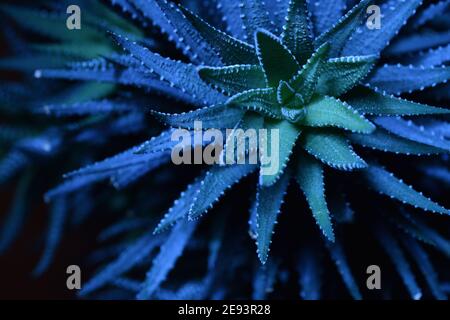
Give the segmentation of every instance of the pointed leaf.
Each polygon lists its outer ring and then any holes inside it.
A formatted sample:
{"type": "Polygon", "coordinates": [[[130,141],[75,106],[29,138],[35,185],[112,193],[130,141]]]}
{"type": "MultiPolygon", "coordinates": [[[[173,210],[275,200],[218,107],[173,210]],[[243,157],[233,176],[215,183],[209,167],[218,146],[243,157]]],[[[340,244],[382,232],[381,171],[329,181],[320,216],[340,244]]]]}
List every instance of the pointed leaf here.
{"type": "Polygon", "coordinates": [[[304,65],[314,51],[310,27],[310,23],[306,6],[305,0],[290,0],[288,11],[283,29],[283,32],[281,36],[282,42],[290,50],[297,60],[300,65],[304,65]]]}
{"type": "Polygon", "coordinates": [[[256,170],[256,166],[247,164],[243,165],[237,164],[238,165],[216,166],[206,173],[205,177],[201,182],[200,188],[196,192],[194,200],[189,209],[189,219],[192,220],[197,219],[211,208],[227,190],[246,176],[256,170]]]}
{"type": "Polygon", "coordinates": [[[267,88],[265,89],[254,89],[242,92],[230,98],[227,102],[228,105],[236,106],[245,110],[251,110],[272,118],[279,119],[283,118],[277,99],[276,89],[272,88],[267,88]]]}
{"type": "Polygon", "coordinates": [[[324,65],[317,86],[317,91],[322,94],[337,97],[347,92],[362,81],[374,66],[376,60],[376,56],[353,56],[351,57],[342,57],[328,60],[324,65]]]}
{"type": "Polygon", "coordinates": [[[262,264],[265,264],[267,261],[275,225],[277,223],[277,219],[289,181],[289,174],[284,174],[275,184],[269,187],[265,187],[259,186],[257,195],[256,220],[257,254],[262,264]]]}
{"type": "Polygon", "coordinates": [[[292,88],[303,97],[305,103],[309,102],[316,90],[318,80],[322,71],[324,62],[328,55],[329,50],[329,46],[327,43],[318,48],[315,52],[298,73],[289,83],[292,88]]]}
{"type": "Polygon", "coordinates": [[[281,80],[289,81],[299,69],[299,66],[291,52],[282,44],[279,39],[272,34],[264,30],[258,30],[255,35],[256,50],[261,65],[264,70],[266,77],[268,86],[276,88],[281,80]]]}
{"type": "Polygon", "coordinates": [[[427,87],[433,87],[441,83],[446,83],[450,78],[450,67],[430,68],[395,65],[385,65],[384,67],[378,68],[368,80],[368,84],[373,87],[398,95],[402,93],[415,91],[418,90],[422,90],[427,87]]]}
{"type": "Polygon", "coordinates": [[[260,184],[263,186],[269,186],[274,184],[282,175],[286,168],[296,142],[301,132],[301,130],[295,125],[285,120],[266,120],[265,127],[268,130],[267,143],[263,143],[259,146],[261,155],[261,165],[266,171],[268,167],[273,168],[277,168],[273,174],[263,174],[262,168],[260,174],[260,184]],[[279,130],[277,134],[279,139],[274,141],[279,145],[277,146],[272,146],[272,129],[279,130]],[[268,154],[271,162],[266,165],[264,155],[268,154]],[[268,150],[263,150],[267,146],[268,150]]]}
{"type": "Polygon", "coordinates": [[[388,131],[406,139],[424,144],[445,150],[450,151],[450,141],[447,140],[430,132],[425,131],[424,127],[417,126],[410,120],[404,120],[400,118],[383,117],[379,117],[374,120],[376,124],[382,127],[388,131]]]}
{"type": "Polygon", "coordinates": [[[269,19],[269,15],[261,0],[242,0],[237,4],[242,12],[240,16],[243,22],[245,30],[247,31],[247,35],[246,39],[252,39],[255,33],[259,29],[264,29],[270,32],[276,32],[274,23],[269,19]]]}
{"type": "Polygon", "coordinates": [[[345,253],[341,244],[338,240],[334,242],[327,242],[326,244],[332,258],[341,276],[344,283],[351,295],[353,299],[358,300],[362,300],[362,296],[359,289],[354,277],[353,276],[348,263],[345,253]]]}
{"type": "Polygon", "coordinates": [[[264,88],[266,87],[266,78],[263,69],[258,65],[237,65],[235,66],[231,66],[215,68],[209,67],[200,67],[198,71],[201,79],[211,85],[217,90],[229,95],[234,95],[251,89],[264,88]]]}
{"type": "Polygon", "coordinates": [[[388,0],[383,3],[380,8],[381,14],[383,15],[381,20],[382,26],[380,29],[369,30],[366,25],[359,26],[359,27],[348,42],[345,47],[343,54],[348,55],[356,55],[379,54],[389,43],[394,36],[397,35],[401,28],[416,11],[417,7],[421,4],[423,0],[410,0],[406,1],[402,0],[388,0]]]}
{"type": "Polygon", "coordinates": [[[349,136],[352,142],[356,143],[364,147],[371,148],[375,150],[380,150],[386,152],[392,152],[397,154],[416,155],[427,155],[445,153],[444,149],[437,148],[412,141],[393,135],[386,131],[380,128],[379,127],[376,131],[369,135],[361,134],[350,134],[349,136]]]}
{"type": "Polygon", "coordinates": [[[311,127],[336,127],[355,132],[366,133],[370,133],[375,130],[375,126],[359,114],[346,103],[331,97],[326,96],[314,99],[309,105],[305,107],[306,115],[299,123],[311,127]]]}
{"type": "Polygon", "coordinates": [[[376,92],[368,88],[360,86],[351,91],[344,100],[356,110],[362,114],[385,116],[393,116],[395,115],[402,116],[431,115],[436,114],[449,114],[450,110],[445,109],[412,102],[380,92],[376,92]]]}
{"type": "Polygon", "coordinates": [[[329,166],[342,170],[351,170],[365,168],[367,165],[364,160],[359,157],[353,150],[353,149],[344,136],[332,131],[320,130],[309,130],[302,136],[301,143],[303,148],[316,158],[329,166]]]}
{"type": "Polygon", "coordinates": [[[385,226],[377,225],[375,232],[376,237],[390,258],[399,275],[402,279],[411,296],[414,300],[418,300],[422,298],[422,293],[420,288],[417,283],[413,273],[409,264],[405,257],[403,252],[400,247],[397,241],[393,235],[385,226]]]}
{"type": "MultiPolygon", "coordinates": [[[[222,62],[227,65],[238,64],[256,64],[258,61],[254,48],[246,43],[232,37],[215,28],[190,11],[180,6],[181,10],[193,26],[197,29],[200,34],[211,46],[214,50],[218,52],[222,62]]],[[[210,64],[209,61],[204,61],[206,62],[210,64]]]]}
{"type": "Polygon", "coordinates": [[[329,210],[327,204],[325,194],[323,168],[321,164],[308,156],[302,155],[299,159],[296,177],[298,183],[305,196],[317,224],[326,238],[330,241],[334,242],[335,238],[329,210]]]}
{"type": "Polygon", "coordinates": [[[148,299],[152,296],[166,278],[169,273],[174,266],[178,259],[182,254],[188,241],[192,235],[196,227],[196,222],[188,221],[187,220],[178,222],[171,232],[167,239],[160,248],[160,252],[154,260],[151,268],[147,273],[145,281],[142,286],[141,290],[137,295],[137,299],[143,300],[148,299]]]}
{"type": "MultiPolygon", "coordinates": [[[[363,19],[365,15],[367,8],[372,1],[373,0],[363,0],[353,8],[345,15],[330,29],[324,33],[319,36],[315,41],[315,46],[318,47],[326,42],[330,42],[330,56],[335,57],[339,56],[342,50],[346,44],[349,38],[357,27],[360,26],[363,19]]],[[[346,53],[345,55],[362,55],[364,54],[349,53],[351,54],[346,53]]]]}
{"type": "Polygon", "coordinates": [[[325,1],[321,0],[322,1],[307,1],[309,5],[308,8],[312,15],[312,19],[314,23],[314,30],[317,37],[332,27],[343,14],[346,7],[346,0],[325,1]]]}
{"type": "Polygon", "coordinates": [[[410,186],[406,185],[403,181],[397,178],[391,173],[376,165],[370,164],[368,168],[361,172],[371,188],[380,193],[402,202],[424,210],[448,215],[450,214],[449,210],[439,205],[415,190],[410,186]]]}
{"type": "Polygon", "coordinates": [[[206,129],[211,128],[225,128],[223,129],[234,127],[241,119],[244,113],[243,110],[224,105],[215,105],[217,106],[205,107],[184,113],[176,114],[172,114],[155,111],[150,112],[159,120],[169,126],[176,128],[181,128],[194,129],[194,121],[202,121],[202,128],[206,129]]]}

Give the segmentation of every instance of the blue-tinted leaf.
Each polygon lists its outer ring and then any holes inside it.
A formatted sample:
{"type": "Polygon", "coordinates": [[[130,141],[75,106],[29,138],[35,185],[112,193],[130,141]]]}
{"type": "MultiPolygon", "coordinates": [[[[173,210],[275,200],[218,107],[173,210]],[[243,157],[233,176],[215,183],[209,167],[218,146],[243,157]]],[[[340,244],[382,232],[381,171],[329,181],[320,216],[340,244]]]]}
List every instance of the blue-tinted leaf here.
{"type": "Polygon", "coordinates": [[[160,237],[149,234],[145,234],[145,235],[136,240],[132,243],[128,245],[126,250],[121,253],[118,258],[106,266],[85,284],[83,286],[82,291],[80,291],[80,295],[85,296],[109,283],[113,281],[118,277],[123,275],[138,264],[144,259],[148,257],[153,250],[162,242],[162,238],[160,237]]]}
{"type": "Polygon", "coordinates": [[[178,259],[182,254],[187,243],[196,228],[196,222],[188,221],[186,220],[178,222],[176,226],[172,230],[166,241],[162,245],[159,253],[153,262],[152,266],[146,275],[146,279],[142,287],[141,291],[137,294],[137,298],[141,300],[150,298],[166,278],[178,259]]]}
{"type": "Polygon", "coordinates": [[[308,1],[309,6],[307,7],[312,14],[312,20],[314,23],[314,30],[317,37],[332,27],[344,13],[346,6],[345,0],[341,0],[329,1],[320,0],[318,1],[308,1]]]}
{"type": "Polygon", "coordinates": [[[247,34],[245,29],[243,23],[241,16],[241,11],[238,2],[234,2],[227,0],[217,0],[218,6],[217,4],[217,9],[222,12],[223,19],[227,26],[227,31],[233,36],[241,40],[247,39],[247,34]]]}
{"type": "Polygon", "coordinates": [[[360,26],[352,36],[346,45],[343,51],[343,55],[359,55],[378,54],[389,44],[391,40],[399,31],[409,18],[415,13],[417,8],[422,2],[422,0],[388,0],[382,4],[380,8],[382,16],[380,29],[369,30],[366,25],[360,26]]]}
{"type": "Polygon", "coordinates": [[[408,290],[411,297],[415,300],[419,300],[422,296],[422,292],[416,281],[416,280],[410,266],[405,257],[403,252],[400,247],[397,241],[392,234],[388,229],[380,225],[378,225],[375,230],[375,234],[378,240],[385,251],[390,258],[399,275],[402,279],[405,285],[408,290]]]}
{"type": "Polygon", "coordinates": [[[435,47],[448,44],[450,41],[450,32],[441,32],[427,31],[420,33],[416,33],[407,37],[404,37],[395,42],[386,50],[385,49],[385,54],[389,55],[400,56],[404,54],[410,53],[435,47]]]}
{"type": "Polygon", "coordinates": [[[420,244],[416,242],[413,238],[405,236],[404,235],[401,239],[405,247],[413,257],[426,280],[430,288],[432,293],[436,299],[441,300],[447,300],[447,298],[440,288],[440,285],[436,271],[435,271],[427,254],[420,244]]]}
{"type": "Polygon", "coordinates": [[[68,211],[66,198],[60,197],[55,199],[52,205],[50,212],[49,223],[45,242],[45,246],[44,251],[38,263],[33,272],[34,275],[39,276],[45,272],[48,268],[52,261],[56,250],[60,242],[63,232],[65,222],[68,211]]]}
{"type": "Polygon", "coordinates": [[[393,115],[404,116],[428,115],[439,114],[449,114],[450,110],[417,103],[409,101],[386,94],[387,93],[376,92],[368,88],[360,86],[351,91],[348,95],[345,100],[353,108],[362,114],[386,116],[395,116],[393,115]]]}
{"type": "Polygon", "coordinates": [[[322,277],[322,270],[317,253],[313,250],[307,248],[302,251],[300,256],[297,269],[299,274],[300,294],[301,298],[305,300],[319,300],[321,295],[322,277]]]}
{"type": "Polygon", "coordinates": [[[245,30],[247,34],[247,39],[252,39],[255,33],[259,29],[263,29],[267,30],[271,32],[276,32],[274,23],[269,19],[269,15],[261,0],[242,0],[236,4],[240,7],[241,14],[240,17],[241,17],[245,30]]]}
{"type": "Polygon", "coordinates": [[[290,0],[285,23],[283,27],[283,32],[281,36],[282,42],[290,50],[297,60],[300,65],[303,65],[310,57],[314,50],[310,27],[310,23],[306,6],[305,0],[290,0]]]}
{"type": "Polygon", "coordinates": [[[427,87],[433,87],[441,83],[446,83],[450,78],[450,67],[431,68],[395,65],[386,65],[377,69],[368,81],[369,85],[371,86],[387,92],[399,95],[405,92],[410,92],[418,90],[422,90],[427,87]]]}
{"type": "Polygon", "coordinates": [[[266,78],[263,69],[258,65],[234,65],[236,66],[231,66],[215,68],[209,67],[203,67],[199,68],[199,74],[202,79],[216,89],[226,94],[233,95],[250,89],[265,88],[266,86],[266,78]]]}
{"type": "Polygon", "coordinates": [[[423,25],[439,16],[444,13],[446,9],[450,8],[450,0],[443,0],[436,3],[430,5],[423,10],[417,15],[415,17],[412,22],[412,27],[417,28],[423,25]]]}
{"type": "Polygon", "coordinates": [[[132,104],[122,101],[104,100],[99,101],[92,101],[70,104],[52,104],[46,105],[38,110],[38,112],[43,112],[50,115],[63,116],[69,116],[80,115],[78,116],[89,115],[105,114],[116,113],[121,113],[132,110],[136,107],[132,104]]]}
{"type": "MultiPolygon", "coordinates": [[[[315,46],[318,47],[326,42],[330,42],[330,56],[335,57],[339,56],[342,50],[346,44],[349,38],[353,32],[361,23],[366,12],[368,6],[372,0],[362,0],[358,5],[354,7],[348,12],[331,28],[324,33],[319,36],[315,41],[315,46]]],[[[363,55],[366,53],[344,52],[344,55],[348,56],[355,55],[363,55]]]]}
{"type": "Polygon", "coordinates": [[[159,54],[154,53],[143,47],[124,38],[119,35],[115,35],[114,38],[118,43],[137,58],[142,61],[149,70],[156,73],[163,79],[174,85],[179,87],[188,93],[201,100],[206,104],[215,104],[224,100],[224,96],[208,87],[200,78],[195,67],[195,66],[161,57],[159,54]]]}
{"type": "Polygon", "coordinates": [[[257,169],[255,165],[244,165],[236,164],[238,165],[216,166],[206,173],[205,178],[201,181],[200,186],[196,193],[192,204],[189,210],[189,218],[194,220],[198,218],[213,206],[225,192],[228,189],[238,182],[244,177],[257,169]]]}
{"type": "Polygon", "coordinates": [[[367,182],[371,188],[380,193],[402,202],[424,210],[449,215],[450,211],[437,204],[415,190],[410,186],[406,185],[403,181],[397,178],[391,173],[376,165],[370,164],[368,168],[362,172],[367,182]]]}
{"type": "Polygon", "coordinates": [[[31,172],[26,172],[20,179],[18,183],[12,203],[11,207],[4,220],[1,227],[0,236],[0,254],[2,254],[8,249],[18,236],[23,226],[24,222],[27,212],[28,208],[28,204],[30,197],[29,192],[32,176],[31,172]]]}
{"type": "Polygon", "coordinates": [[[382,127],[388,131],[406,139],[424,144],[445,150],[450,152],[450,141],[449,141],[438,135],[425,131],[424,127],[418,126],[414,124],[411,120],[404,120],[400,118],[383,117],[379,117],[374,120],[376,124],[382,127]]]}
{"type": "Polygon", "coordinates": [[[327,241],[327,247],[334,262],[340,274],[345,285],[349,291],[353,299],[357,300],[361,300],[362,298],[360,291],[351,271],[344,251],[340,242],[336,241],[332,243],[327,241]]]}
{"type": "Polygon", "coordinates": [[[437,148],[412,141],[391,134],[380,128],[370,135],[358,134],[350,134],[349,136],[352,142],[356,143],[364,147],[371,148],[375,150],[380,150],[386,152],[392,152],[397,154],[416,155],[427,155],[443,153],[445,152],[443,149],[437,148]]]}
{"type": "MultiPolygon", "coordinates": [[[[199,32],[202,37],[210,44],[219,55],[222,62],[227,65],[238,64],[256,64],[258,61],[254,48],[246,43],[232,37],[213,27],[188,10],[180,7],[186,17],[199,32]]],[[[205,61],[208,65],[212,65],[211,61],[205,61]]]]}

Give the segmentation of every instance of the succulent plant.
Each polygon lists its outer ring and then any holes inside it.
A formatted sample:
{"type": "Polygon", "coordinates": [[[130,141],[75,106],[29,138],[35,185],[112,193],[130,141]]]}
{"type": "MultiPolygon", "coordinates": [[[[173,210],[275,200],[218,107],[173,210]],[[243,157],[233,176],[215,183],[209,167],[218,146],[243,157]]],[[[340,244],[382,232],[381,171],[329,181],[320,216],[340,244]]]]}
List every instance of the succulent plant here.
{"type": "MultiPolygon", "coordinates": [[[[17,56],[0,60],[0,67],[34,73],[35,80],[24,76],[20,84],[6,83],[0,88],[2,112],[7,113],[11,123],[0,128],[0,139],[6,143],[0,168],[0,182],[5,182],[22,172],[11,212],[4,223],[0,246],[5,251],[25,218],[24,199],[42,174],[40,167],[50,171],[45,180],[59,181],[57,174],[85,164],[82,168],[64,175],[65,181],[47,192],[44,199],[51,203],[49,225],[43,257],[34,272],[41,275],[49,265],[68,221],[76,226],[91,217],[103,217],[101,210],[117,218],[117,222],[100,233],[99,240],[118,243],[100,250],[89,259],[104,265],[79,293],[87,297],[157,299],[198,299],[292,297],[293,285],[288,280],[297,277],[301,299],[337,298],[342,285],[329,260],[333,261],[351,298],[362,299],[360,278],[351,271],[356,266],[365,273],[367,260],[377,261],[399,273],[403,288],[394,275],[378,297],[403,296],[405,291],[416,300],[424,294],[439,299],[447,299],[449,275],[443,263],[432,264],[428,249],[423,249],[422,242],[437,249],[430,254],[449,259],[450,243],[439,232],[448,232],[448,209],[415,190],[426,189],[445,202],[448,189],[449,118],[447,81],[450,77],[449,22],[436,16],[449,17],[449,0],[427,5],[417,0],[308,1],[300,0],[185,1],[182,6],[165,0],[113,0],[113,9],[97,2],[90,10],[86,5],[86,25],[80,31],[65,30],[64,17],[8,4],[0,8],[13,21],[29,17],[18,24],[56,42],[32,45],[12,27],[4,32],[17,56]],[[201,121],[204,130],[278,129],[280,139],[275,147],[267,138],[267,149],[279,151],[280,166],[273,175],[262,174],[263,158],[256,164],[217,164],[210,166],[175,166],[169,162],[176,142],[171,139],[176,128],[183,128],[197,148],[206,143],[195,139],[194,121],[201,121]],[[381,6],[382,22],[380,30],[366,27],[367,9],[375,3],[381,6]],[[415,261],[429,289],[424,290],[408,260],[415,261]],[[108,178],[117,191],[95,186],[108,178]],[[172,199],[177,199],[161,220],[160,213],[172,199]],[[275,227],[281,211],[289,222],[275,227]],[[12,111],[10,106],[20,102],[26,107],[12,111]],[[378,258],[365,257],[372,246],[378,258]],[[240,194],[223,195],[234,186],[240,194]],[[136,146],[104,159],[140,140],[136,146]],[[308,207],[318,228],[309,223],[308,207]],[[133,211],[133,217],[123,217],[124,210],[133,211]],[[256,242],[257,260],[249,238],[256,242]],[[444,186],[437,188],[429,179],[434,179],[444,186]],[[83,81],[75,86],[65,80],[83,81]],[[23,125],[24,116],[33,120],[23,125]],[[387,167],[400,172],[395,176],[387,167]],[[247,220],[250,237],[246,236],[247,220]],[[152,178],[143,177],[153,171],[152,178]],[[249,218],[241,216],[248,210],[249,218]]],[[[59,7],[43,2],[47,9],[57,11],[59,7]]],[[[225,140],[225,150],[234,146],[225,140]]]]}

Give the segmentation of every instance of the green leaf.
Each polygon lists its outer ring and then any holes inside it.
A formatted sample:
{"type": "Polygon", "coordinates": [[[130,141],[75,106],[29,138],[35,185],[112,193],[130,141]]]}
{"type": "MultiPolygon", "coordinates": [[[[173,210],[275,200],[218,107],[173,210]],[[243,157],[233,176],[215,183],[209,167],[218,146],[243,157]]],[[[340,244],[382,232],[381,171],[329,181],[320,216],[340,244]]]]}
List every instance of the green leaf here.
{"type": "Polygon", "coordinates": [[[299,93],[296,93],[295,91],[288,83],[284,81],[280,81],[280,83],[277,89],[277,99],[278,103],[289,108],[299,108],[304,106],[304,100],[303,96],[299,93]]]}
{"type": "Polygon", "coordinates": [[[201,79],[211,85],[217,90],[229,95],[234,95],[238,93],[252,89],[262,88],[266,88],[266,78],[263,69],[258,65],[233,65],[235,66],[219,67],[216,68],[212,67],[200,67],[198,70],[201,79]]]}
{"type": "Polygon", "coordinates": [[[324,44],[317,50],[293,79],[289,81],[289,85],[298,93],[303,97],[305,103],[309,102],[316,90],[317,84],[324,62],[327,57],[329,48],[329,44],[324,44]]]}
{"type": "Polygon", "coordinates": [[[299,123],[306,126],[315,127],[337,127],[354,132],[365,133],[370,133],[375,130],[375,126],[365,118],[359,114],[346,103],[331,97],[325,96],[323,97],[319,97],[313,100],[309,105],[305,107],[306,115],[299,123]]]}
{"type": "Polygon", "coordinates": [[[269,167],[276,166],[277,170],[273,174],[267,175],[268,174],[263,175],[261,170],[260,179],[260,184],[263,186],[269,186],[274,184],[280,177],[285,170],[293,150],[295,144],[301,132],[300,128],[293,124],[285,120],[266,120],[265,127],[268,131],[267,138],[267,143],[263,143],[259,147],[264,156],[265,149],[266,145],[268,149],[267,153],[271,159],[271,163],[266,166],[264,162],[266,160],[263,156],[261,157],[262,167],[269,167]],[[278,135],[279,139],[274,142],[278,145],[276,146],[272,146],[272,129],[278,130],[278,135]]]}
{"type": "Polygon", "coordinates": [[[392,134],[378,127],[376,131],[369,135],[363,134],[350,134],[349,137],[351,141],[365,147],[386,152],[392,152],[397,154],[416,155],[425,155],[445,153],[445,150],[405,139],[392,134]]]}
{"type": "Polygon", "coordinates": [[[258,186],[256,209],[256,230],[257,254],[262,264],[265,264],[268,258],[272,236],[277,219],[290,178],[288,174],[285,174],[273,185],[269,187],[258,186]]]}
{"type": "Polygon", "coordinates": [[[280,81],[283,80],[287,81],[293,77],[300,67],[292,54],[280,41],[276,36],[264,30],[258,30],[255,35],[256,50],[260,63],[264,70],[266,76],[268,87],[277,87],[280,81]]]}
{"type": "Polygon", "coordinates": [[[374,91],[365,87],[360,86],[349,92],[346,98],[347,103],[362,114],[385,116],[412,116],[421,115],[444,114],[449,114],[450,110],[426,105],[408,101],[406,100],[382,93],[374,91]]]}
{"type": "Polygon", "coordinates": [[[187,9],[180,5],[181,10],[188,20],[196,29],[200,34],[219,54],[223,63],[228,65],[235,64],[257,64],[258,62],[254,47],[244,42],[232,37],[225,33],[215,28],[187,9]]]}
{"type": "Polygon", "coordinates": [[[298,183],[306,198],[317,224],[327,239],[334,242],[335,237],[331,220],[330,212],[329,212],[325,196],[323,168],[319,162],[308,156],[302,155],[299,159],[296,177],[298,183]]]}
{"type": "Polygon", "coordinates": [[[151,110],[151,113],[159,120],[169,126],[179,128],[194,129],[194,121],[202,121],[202,127],[207,129],[212,128],[227,128],[234,127],[242,117],[244,113],[244,111],[238,108],[234,108],[230,106],[222,105],[215,105],[217,106],[206,107],[183,113],[179,114],[170,114],[151,110]]]}
{"type": "Polygon", "coordinates": [[[299,63],[302,66],[310,57],[314,50],[311,34],[310,23],[306,6],[305,0],[291,0],[289,6],[283,33],[281,34],[282,43],[288,47],[299,63]]]}
{"type": "Polygon", "coordinates": [[[374,164],[370,164],[368,168],[362,172],[362,173],[370,187],[380,193],[405,203],[424,210],[448,215],[450,214],[449,210],[437,204],[422,194],[416,191],[410,186],[406,185],[403,181],[397,178],[391,173],[380,167],[374,164]]]}
{"type": "Polygon", "coordinates": [[[202,181],[190,208],[188,216],[190,220],[198,219],[203,214],[211,208],[219,199],[224,193],[224,192],[256,169],[256,165],[239,165],[216,166],[207,172],[205,177],[202,181]]]}
{"type": "Polygon", "coordinates": [[[320,94],[338,97],[343,94],[361,82],[374,66],[376,60],[376,56],[352,56],[350,57],[343,57],[331,59],[324,64],[317,86],[317,90],[320,94]]]}
{"type": "Polygon", "coordinates": [[[228,105],[233,105],[237,106],[246,110],[252,110],[266,116],[273,118],[279,119],[283,119],[283,116],[281,112],[280,107],[277,100],[276,90],[273,88],[268,88],[264,89],[254,89],[242,92],[230,98],[227,102],[228,105]]]}
{"type": "Polygon", "coordinates": [[[327,42],[331,43],[330,44],[330,53],[331,57],[338,57],[351,35],[354,31],[361,23],[366,13],[367,6],[373,1],[371,0],[363,0],[353,8],[344,16],[330,29],[318,37],[315,41],[315,46],[318,47],[327,42]]]}
{"type": "Polygon", "coordinates": [[[303,134],[301,141],[302,146],[309,153],[324,163],[334,168],[342,170],[350,170],[364,168],[368,166],[353,150],[353,149],[346,139],[341,134],[328,130],[308,130],[303,134]]]}

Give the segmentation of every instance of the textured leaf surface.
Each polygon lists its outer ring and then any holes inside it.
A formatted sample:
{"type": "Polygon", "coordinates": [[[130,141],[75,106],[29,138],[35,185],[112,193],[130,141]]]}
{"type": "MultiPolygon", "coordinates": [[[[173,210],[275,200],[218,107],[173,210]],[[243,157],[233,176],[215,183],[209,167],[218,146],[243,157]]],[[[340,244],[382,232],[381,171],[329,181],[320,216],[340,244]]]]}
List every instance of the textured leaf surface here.
{"type": "Polygon", "coordinates": [[[258,61],[254,48],[246,43],[232,37],[213,27],[188,10],[181,7],[181,9],[186,17],[199,32],[202,37],[217,51],[220,56],[223,63],[228,65],[231,64],[256,64],[258,61]]]}
{"type": "Polygon", "coordinates": [[[396,115],[401,116],[408,116],[442,114],[446,114],[450,113],[447,109],[430,106],[409,101],[389,95],[385,93],[376,92],[368,88],[360,86],[356,88],[349,93],[345,100],[354,109],[363,114],[386,116],[392,116],[396,115]]]}
{"type": "Polygon", "coordinates": [[[423,155],[444,153],[444,150],[412,141],[394,135],[380,128],[379,127],[376,131],[369,135],[359,134],[353,134],[349,135],[351,141],[365,147],[386,152],[392,152],[397,154],[416,155],[423,155]]]}
{"type": "Polygon", "coordinates": [[[425,131],[423,127],[415,125],[411,120],[405,120],[400,118],[380,117],[374,120],[376,124],[393,133],[403,138],[445,150],[450,151],[450,141],[443,138],[434,134],[425,131]]]}
{"type": "Polygon", "coordinates": [[[367,167],[367,165],[353,150],[353,149],[344,136],[331,131],[319,130],[307,130],[302,137],[301,142],[304,149],[319,160],[332,167],[343,170],[353,170],[367,167]]]}
{"type": "Polygon", "coordinates": [[[215,202],[223,195],[225,191],[241,180],[245,176],[256,170],[256,165],[241,165],[217,166],[208,171],[204,179],[201,181],[200,186],[196,194],[193,202],[189,210],[189,219],[197,219],[209,209],[210,209],[215,202]]]}
{"type": "Polygon", "coordinates": [[[322,165],[310,157],[306,156],[303,156],[299,159],[296,177],[298,183],[305,196],[317,224],[326,238],[330,241],[334,242],[335,238],[332,223],[325,196],[325,185],[322,165]]]}
{"type": "Polygon", "coordinates": [[[202,67],[199,70],[199,74],[202,79],[216,89],[230,95],[234,95],[241,92],[252,89],[262,88],[266,88],[266,78],[263,69],[258,65],[237,65],[235,66],[229,66],[220,68],[202,67]]]}
{"type": "Polygon", "coordinates": [[[314,99],[309,105],[305,107],[306,115],[299,123],[306,126],[317,127],[336,127],[355,132],[372,133],[376,127],[349,106],[349,105],[334,98],[325,96],[320,98],[314,99]]]}
{"type": "Polygon", "coordinates": [[[449,215],[450,213],[448,209],[442,207],[420,193],[416,191],[410,186],[406,185],[403,181],[397,178],[391,173],[376,165],[370,164],[368,168],[362,172],[369,186],[378,192],[405,203],[424,210],[449,215]]]}
{"type": "MultiPolygon", "coordinates": [[[[276,120],[271,120],[265,122],[265,127],[268,131],[267,144],[268,149],[267,153],[271,158],[271,163],[266,166],[274,167],[274,162],[276,162],[277,169],[275,173],[270,175],[266,174],[264,175],[260,174],[260,183],[264,186],[269,186],[275,183],[283,173],[288,164],[289,159],[293,151],[293,149],[301,131],[297,126],[285,120],[278,121],[276,120]],[[278,154],[275,154],[274,147],[271,142],[272,129],[279,130],[279,140],[275,142],[278,144],[278,154]]],[[[266,160],[262,155],[261,160],[263,167],[266,160]]],[[[260,152],[265,152],[260,148],[265,148],[264,144],[259,146],[260,152]]]]}
{"type": "Polygon", "coordinates": [[[261,114],[272,118],[281,119],[283,118],[279,104],[278,105],[276,90],[273,88],[267,88],[265,89],[254,89],[242,92],[230,98],[227,102],[227,104],[240,107],[246,110],[252,110],[261,114]]]}
{"type": "Polygon", "coordinates": [[[354,56],[350,57],[342,57],[328,60],[324,65],[321,73],[317,87],[317,91],[322,94],[337,97],[345,93],[363,80],[364,78],[370,71],[374,65],[376,58],[375,56],[354,56]]]}
{"type": "MultiPolygon", "coordinates": [[[[342,50],[346,44],[349,38],[357,27],[361,24],[362,20],[365,15],[367,7],[373,0],[362,0],[359,4],[354,7],[346,14],[331,28],[324,33],[319,36],[315,41],[315,46],[318,47],[326,42],[330,42],[330,56],[333,57],[339,56],[342,50]]],[[[362,55],[365,53],[347,53],[344,55],[362,55]]]]}
{"type": "Polygon", "coordinates": [[[191,111],[179,114],[170,114],[156,111],[152,111],[152,114],[158,119],[167,125],[176,128],[182,128],[193,129],[195,121],[202,121],[202,128],[228,128],[233,127],[237,124],[244,114],[243,110],[224,105],[215,105],[217,106],[206,107],[191,111]]]}
{"type": "Polygon", "coordinates": [[[447,82],[450,78],[450,67],[434,68],[426,68],[396,65],[385,65],[384,67],[378,68],[370,78],[368,82],[370,86],[398,95],[405,92],[410,92],[418,90],[422,90],[427,87],[432,87],[438,84],[447,82]]]}
{"type": "Polygon", "coordinates": [[[283,28],[283,32],[281,36],[282,42],[290,50],[297,60],[300,65],[303,65],[309,58],[313,52],[314,48],[313,45],[309,19],[305,0],[291,0],[289,6],[285,23],[283,28]]]}
{"type": "Polygon", "coordinates": [[[265,187],[259,186],[257,195],[256,218],[256,227],[257,235],[256,233],[257,253],[262,264],[265,264],[267,261],[275,225],[277,223],[277,219],[289,181],[289,174],[284,174],[275,184],[269,187],[265,187]]]}
{"type": "Polygon", "coordinates": [[[406,22],[416,11],[417,7],[421,4],[423,0],[389,0],[382,4],[380,8],[382,16],[382,27],[379,29],[369,30],[365,25],[358,28],[346,45],[343,54],[348,55],[357,55],[378,54],[388,45],[390,41],[399,31],[406,22]]]}

